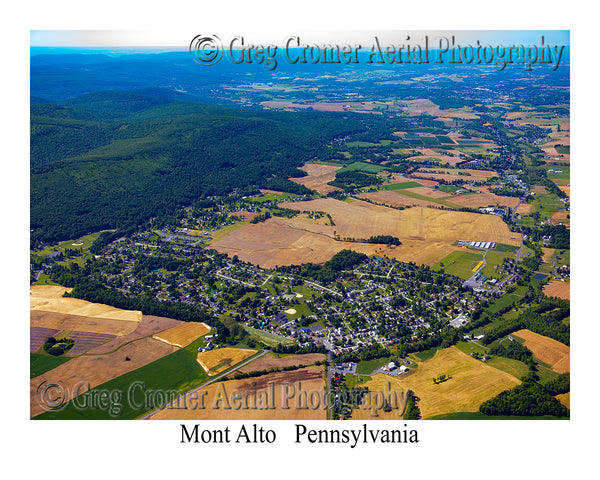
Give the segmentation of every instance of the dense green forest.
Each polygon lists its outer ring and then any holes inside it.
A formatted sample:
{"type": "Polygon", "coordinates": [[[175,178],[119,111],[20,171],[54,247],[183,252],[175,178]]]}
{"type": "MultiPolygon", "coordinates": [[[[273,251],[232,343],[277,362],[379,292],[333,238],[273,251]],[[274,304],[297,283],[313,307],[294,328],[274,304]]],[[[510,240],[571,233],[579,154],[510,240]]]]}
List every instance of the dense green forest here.
{"type": "Polygon", "coordinates": [[[286,179],[305,175],[297,168],[334,138],[362,131],[362,120],[351,114],[343,116],[315,111],[295,112],[273,112],[235,109],[174,100],[122,91],[118,92],[94,92],[59,104],[45,103],[31,105],[31,244],[57,241],[104,229],[125,228],[138,224],[149,218],[166,214],[200,199],[216,195],[222,195],[251,186],[276,189],[302,194],[310,191],[286,179]]]}

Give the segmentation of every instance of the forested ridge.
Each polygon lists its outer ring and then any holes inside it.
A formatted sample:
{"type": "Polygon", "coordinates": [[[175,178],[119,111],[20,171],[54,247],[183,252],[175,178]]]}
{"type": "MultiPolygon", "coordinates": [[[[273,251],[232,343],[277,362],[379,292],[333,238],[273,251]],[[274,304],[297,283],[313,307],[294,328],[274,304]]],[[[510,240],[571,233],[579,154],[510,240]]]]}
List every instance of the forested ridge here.
{"type": "Polygon", "coordinates": [[[298,168],[334,138],[360,131],[363,127],[360,119],[355,116],[310,111],[298,112],[273,112],[235,109],[149,96],[134,92],[92,92],[61,103],[31,104],[31,212],[32,243],[56,241],[103,229],[128,227],[209,196],[227,194],[234,190],[252,186],[300,189],[286,178],[304,175],[298,168]]]}

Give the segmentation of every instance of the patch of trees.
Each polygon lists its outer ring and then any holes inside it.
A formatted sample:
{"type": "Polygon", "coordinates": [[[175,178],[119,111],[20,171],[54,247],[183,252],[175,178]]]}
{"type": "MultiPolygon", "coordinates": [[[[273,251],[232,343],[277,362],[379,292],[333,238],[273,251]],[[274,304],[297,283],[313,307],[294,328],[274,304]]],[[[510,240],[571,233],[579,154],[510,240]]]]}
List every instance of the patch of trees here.
{"type": "Polygon", "coordinates": [[[250,222],[251,224],[255,224],[266,221],[267,219],[271,218],[271,216],[270,212],[267,211],[267,212],[258,215],[253,218],[250,222]]]}
{"type": "Polygon", "coordinates": [[[379,177],[375,175],[371,175],[357,171],[337,171],[335,179],[327,184],[344,189],[346,191],[352,191],[355,189],[373,185],[377,185],[381,184],[383,180],[379,177]]]}
{"type": "Polygon", "coordinates": [[[299,275],[317,280],[323,282],[329,282],[333,281],[338,277],[340,272],[359,264],[369,258],[364,254],[355,252],[351,250],[346,249],[337,253],[328,261],[321,265],[311,263],[305,264],[301,266],[279,267],[278,270],[287,272],[296,271],[299,275]]]}
{"type": "Polygon", "coordinates": [[[519,342],[506,339],[497,345],[491,348],[489,353],[492,355],[496,355],[521,361],[531,367],[534,364],[532,352],[519,342]]]}
{"type": "Polygon", "coordinates": [[[395,237],[391,235],[379,235],[375,236],[372,236],[365,241],[368,243],[382,244],[389,245],[395,245],[397,246],[402,244],[398,237],[395,237]]]}
{"type": "Polygon", "coordinates": [[[511,320],[488,331],[482,341],[486,345],[515,331],[525,328],[558,341],[566,345],[570,345],[570,331],[569,326],[564,324],[562,321],[570,315],[570,301],[557,298],[543,298],[539,304],[533,305],[522,312],[518,319],[511,320]]]}
{"type": "Polygon", "coordinates": [[[403,417],[403,420],[417,420],[421,418],[421,413],[419,408],[417,405],[417,398],[415,394],[412,390],[408,390],[407,395],[407,402],[405,410],[403,417]]]}
{"type": "Polygon", "coordinates": [[[495,397],[481,404],[479,410],[483,414],[492,416],[503,415],[526,416],[541,416],[550,415],[558,417],[567,417],[569,413],[568,409],[563,405],[543,386],[532,381],[526,381],[511,390],[504,391],[495,397]]]}
{"type": "Polygon", "coordinates": [[[570,391],[570,374],[571,373],[567,372],[560,375],[556,378],[545,384],[544,385],[545,389],[553,396],[566,393],[570,391]]]}
{"type": "Polygon", "coordinates": [[[43,345],[43,350],[49,354],[54,356],[58,356],[62,355],[71,349],[75,345],[75,340],[67,338],[58,340],[54,337],[48,337],[45,341],[43,345]]]}

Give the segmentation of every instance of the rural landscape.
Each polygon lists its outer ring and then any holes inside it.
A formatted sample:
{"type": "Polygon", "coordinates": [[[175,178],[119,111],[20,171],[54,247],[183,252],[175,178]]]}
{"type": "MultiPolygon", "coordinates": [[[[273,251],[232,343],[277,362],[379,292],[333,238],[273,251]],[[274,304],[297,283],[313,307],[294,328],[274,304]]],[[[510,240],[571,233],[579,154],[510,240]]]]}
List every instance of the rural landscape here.
{"type": "Polygon", "coordinates": [[[187,51],[135,53],[32,49],[30,60],[30,415],[31,419],[258,420],[425,420],[570,419],[570,71],[568,46],[559,67],[510,65],[500,71],[491,65],[418,64],[377,65],[283,64],[270,72],[258,64],[198,66],[187,51]]]}

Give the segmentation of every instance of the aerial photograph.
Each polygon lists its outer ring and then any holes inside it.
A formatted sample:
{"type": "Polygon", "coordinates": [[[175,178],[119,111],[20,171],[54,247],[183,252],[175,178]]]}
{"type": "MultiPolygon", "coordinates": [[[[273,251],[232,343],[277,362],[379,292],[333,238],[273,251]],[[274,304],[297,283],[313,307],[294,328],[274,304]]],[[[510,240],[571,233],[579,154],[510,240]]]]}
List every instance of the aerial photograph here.
{"type": "Polygon", "coordinates": [[[569,30],[525,31],[372,31],[255,36],[194,33],[177,45],[141,45],[138,31],[30,31],[29,293],[30,343],[30,420],[158,420],[199,421],[326,420],[351,426],[377,420],[404,433],[400,442],[410,442],[407,420],[570,420],[571,175],[570,146],[571,107],[570,36],[569,30]]]}
{"type": "Polygon", "coordinates": [[[561,480],[594,471],[596,418],[597,259],[598,97],[594,16],[563,2],[403,2],[234,0],[218,3],[105,0],[100,3],[32,0],[6,15],[4,73],[3,273],[4,336],[3,403],[10,449],[4,469],[38,475],[159,479],[181,476],[251,480],[324,478],[523,479],[561,480]]]}

